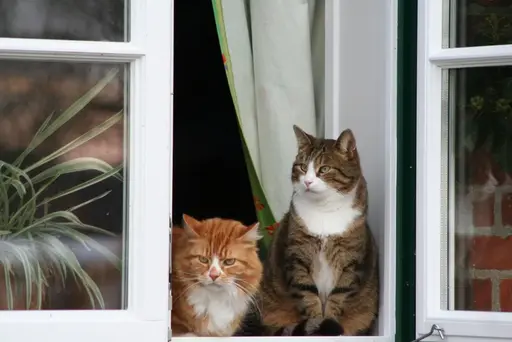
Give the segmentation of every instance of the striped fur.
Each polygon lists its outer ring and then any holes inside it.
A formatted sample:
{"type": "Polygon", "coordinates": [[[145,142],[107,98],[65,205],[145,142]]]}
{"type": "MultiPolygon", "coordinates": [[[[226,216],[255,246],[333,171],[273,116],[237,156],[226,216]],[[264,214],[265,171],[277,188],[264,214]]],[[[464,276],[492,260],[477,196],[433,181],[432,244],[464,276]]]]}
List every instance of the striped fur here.
{"type": "Polygon", "coordinates": [[[349,336],[369,334],[377,317],[379,292],[378,273],[378,251],[372,234],[367,224],[367,195],[366,182],[362,174],[355,139],[350,130],[345,130],[337,140],[317,139],[294,126],[299,148],[297,156],[292,168],[292,179],[294,191],[289,212],[285,214],[274,236],[265,265],[261,291],[262,298],[260,307],[264,326],[274,327],[273,334],[319,333],[319,327],[326,326],[332,327],[333,320],[341,325],[339,332],[349,336]]]}
{"type": "Polygon", "coordinates": [[[257,240],[261,237],[258,232],[258,224],[247,227],[238,221],[216,218],[199,221],[184,214],[184,228],[174,227],[172,231],[172,271],[171,280],[173,301],[171,323],[173,336],[200,336],[223,337],[232,336],[239,327],[250,308],[254,298],[258,293],[262,272],[262,265],[258,256],[257,240]]]}

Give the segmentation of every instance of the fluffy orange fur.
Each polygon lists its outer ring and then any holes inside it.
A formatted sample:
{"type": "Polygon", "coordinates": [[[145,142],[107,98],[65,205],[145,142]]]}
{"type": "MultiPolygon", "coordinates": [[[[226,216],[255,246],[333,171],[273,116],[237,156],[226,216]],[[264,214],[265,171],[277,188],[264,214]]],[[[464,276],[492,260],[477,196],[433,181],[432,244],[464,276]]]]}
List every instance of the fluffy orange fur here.
{"type": "Polygon", "coordinates": [[[183,215],[183,228],[175,226],[172,230],[172,296],[173,300],[171,322],[173,336],[232,336],[239,326],[251,302],[258,291],[262,273],[262,265],[258,257],[257,240],[262,237],[258,234],[258,224],[247,227],[238,221],[215,218],[199,221],[189,216],[183,215]],[[218,269],[218,278],[214,279],[210,277],[212,270],[218,269]]]}

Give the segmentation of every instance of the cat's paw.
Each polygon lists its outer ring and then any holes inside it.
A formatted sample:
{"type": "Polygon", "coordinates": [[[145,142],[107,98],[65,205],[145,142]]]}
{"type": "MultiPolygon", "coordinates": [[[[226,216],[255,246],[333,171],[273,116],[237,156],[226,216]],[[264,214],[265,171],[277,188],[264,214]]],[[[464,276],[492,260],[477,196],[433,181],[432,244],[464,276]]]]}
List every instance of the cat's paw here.
{"type": "Polygon", "coordinates": [[[338,336],[343,335],[344,332],[342,327],[336,320],[329,318],[325,319],[321,318],[310,318],[303,320],[297,324],[292,325],[283,327],[276,332],[275,335],[282,336],[338,336]]]}
{"type": "Polygon", "coordinates": [[[316,336],[338,336],[343,335],[344,331],[342,326],[335,320],[331,318],[328,318],[323,320],[312,334],[309,335],[316,336]]]}

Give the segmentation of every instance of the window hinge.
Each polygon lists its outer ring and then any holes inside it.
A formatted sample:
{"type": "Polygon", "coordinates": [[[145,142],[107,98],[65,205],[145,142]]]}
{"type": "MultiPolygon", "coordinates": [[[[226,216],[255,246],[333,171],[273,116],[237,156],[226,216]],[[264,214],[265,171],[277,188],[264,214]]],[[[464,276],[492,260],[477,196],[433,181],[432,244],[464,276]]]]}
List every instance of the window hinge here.
{"type": "Polygon", "coordinates": [[[434,324],[433,326],[432,324],[431,330],[427,333],[423,335],[412,341],[413,342],[418,342],[423,340],[427,338],[428,337],[433,336],[436,332],[443,341],[445,337],[444,334],[444,330],[441,328],[436,324],[434,324]]]}

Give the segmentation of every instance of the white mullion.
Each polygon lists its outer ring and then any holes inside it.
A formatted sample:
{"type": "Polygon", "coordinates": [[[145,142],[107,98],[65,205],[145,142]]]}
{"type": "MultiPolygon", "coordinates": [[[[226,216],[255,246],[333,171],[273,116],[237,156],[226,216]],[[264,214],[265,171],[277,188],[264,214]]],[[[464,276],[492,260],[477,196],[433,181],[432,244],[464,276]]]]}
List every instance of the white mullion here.
{"type": "Polygon", "coordinates": [[[32,39],[0,38],[0,59],[21,60],[62,61],[112,62],[130,62],[145,55],[143,49],[139,46],[132,43],[107,42],[91,41],[70,41],[62,40],[32,39]]]}
{"type": "Polygon", "coordinates": [[[418,9],[419,16],[425,15],[425,26],[424,37],[422,37],[426,44],[426,50],[427,56],[431,55],[434,52],[441,50],[443,47],[443,23],[442,16],[444,4],[443,5],[444,0],[419,0],[418,9]],[[419,11],[424,11],[424,14],[419,11]]]}
{"type": "Polygon", "coordinates": [[[497,66],[512,65],[512,45],[499,45],[495,46],[485,46],[442,49],[430,54],[429,57],[430,62],[442,68],[459,68],[478,67],[497,66]]]}
{"type": "Polygon", "coordinates": [[[142,320],[163,322],[162,341],[168,337],[168,315],[169,223],[169,208],[171,188],[170,179],[172,153],[170,144],[172,132],[171,93],[171,61],[172,39],[171,33],[172,21],[172,1],[161,1],[147,0],[145,7],[138,8],[145,13],[139,19],[144,21],[145,30],[133,37],[134,40],[146,39],[143,45],[145,56],[133,63],[135,80],[130,83],[135,87],[131,92],[133,99],[132,104],[139,117],[130,117],[134,140],[130,142],[130,178],[138,181],[130,182],[130,193],[137,196],[136,201],[130,201],[129,213],[133,214],[130,223],[128,253],[128,307],[138,314],[142,320]]]}
{"type": "MultiPolygon", "coordinates": [[[[156,0],[130,0],[129,17],[129,25],[125,28],[129,30],[129,41],[133,44],[140,46],[145,46],[146,41],[148,37],[145,31],[147,20],[147,8],[146,1],[154,2],[156,0]]],[[[175,0],[167,0],[172,2],[175,0]]],[[[161,27],[164,27],[163,22],[161,27]]]]}

